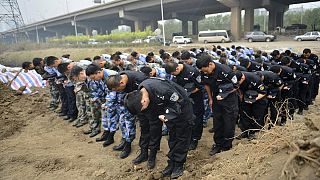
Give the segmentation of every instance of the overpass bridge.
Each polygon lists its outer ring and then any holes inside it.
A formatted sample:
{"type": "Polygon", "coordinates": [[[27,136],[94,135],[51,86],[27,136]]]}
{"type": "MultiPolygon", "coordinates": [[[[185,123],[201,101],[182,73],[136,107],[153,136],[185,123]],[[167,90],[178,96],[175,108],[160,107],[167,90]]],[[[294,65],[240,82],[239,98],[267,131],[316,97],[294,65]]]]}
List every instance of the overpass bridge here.
{"type": "MultiPolygon", "coordinates": [[[[109,33],[120,25],[129,25],[133,31],[140,31],[144,30],[146,26],[150,26],[154,30],[157,28],[159,19],[161,21],[160,0],[116,0],[109,3],[99,5],[84,9],[60,16],[55,17],[23,26],[19,30],[15,29],[10,30],[0,33],[3,40],[10,41],[19,34],[27,34],[32,41],[43,41],[48,37],[60,37],[64,35],[74,35],[78,33],[89,35],[94,28],[101,34],[109,33]]],[[[283,27],[283,17],[284,13],[288,8],[290,4],[313,2],[316,0],[163,0],[164,12],[164,17],[166,20],[171,19],[178,19],[182,21],[182,34],[188,34],[188,22],[192,21],[192,34],[196,35],[198,32],[198,21],[204,18],[208,14],[227,12],[231,12],[231,33],[237,41],[241,36],[242,31],[241,22],[241,10],[245,10],[244,23],[244,31],[252,31],[254,22],[254,9],[259,8],[264,8],[269,11],[268,30],[274,30],[277,26],[283,27]]]]}

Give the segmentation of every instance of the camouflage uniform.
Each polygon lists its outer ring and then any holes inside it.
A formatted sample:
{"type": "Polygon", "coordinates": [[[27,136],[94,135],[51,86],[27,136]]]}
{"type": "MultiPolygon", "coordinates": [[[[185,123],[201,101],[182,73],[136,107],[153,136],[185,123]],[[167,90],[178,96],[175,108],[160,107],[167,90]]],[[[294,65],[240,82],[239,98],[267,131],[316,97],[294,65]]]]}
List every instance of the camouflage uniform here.
{"type": "Polygon", "coordinates": [[[101,119],[102,117],[101,106],[103,102],[104,104],[105,98],[106,87],[104,82],[100,80],[99,81],[95,81],[91,80],[89,86],[91,91],[90,98],[90,103],[89,103],[91,110],[92,117],[89,121],[89,124],[91,131],[99,131],[100,129],[101,119]]]}
{"type": "Polygon", "coordinates": [[[52,108],[56,108],[58,107],[59,99],[59,93],[57,85],[55,81],[56,79],[57,74],[57,70],[55,68],[47,66],[45,66],[44,70],[47,72],[43,76],[43,78],[48,80],[50,90],[51,98],[49,107],[52,108]],[[48,78],[44,77],[45,76],[49,77],[48,78]]]}
{"type": "Polygon", "coordinates": [[[207,124],[209,117],[210,119],[211,113],[211,109],[209,103],[209,99],[208,95],[206,91],[204,91],[204,108],[203,123],[206,124],[207,124]]]}
{"type": "Polygon", "coordinates": [[[120,127],[122,134],[122,138],[126,140],[128,142],[132,142],[135,138],[136,131],[134,119],[134,116],[122,105],[125,94],[126,93],[111,91],[107,96],[105,105],[106,107],[105,112],[106,116],[107,117],[102,119],[102,125],[104,129],[104,130],[108,131],[113,132],[117,131],[120,127]]]}
{"type": "Polygon", "coordinates": [[[75,120],[75,125],[83,125],[87,123],[90,118],[91,120],[91,109],[89,103],[90,105],[90,92],[88,87],[86,83],[85,82],[81,82],[76,84],[76,89],[75,87],[76,95],[76,101],[78,112],[78,117],[76,121],[75,120]]]}

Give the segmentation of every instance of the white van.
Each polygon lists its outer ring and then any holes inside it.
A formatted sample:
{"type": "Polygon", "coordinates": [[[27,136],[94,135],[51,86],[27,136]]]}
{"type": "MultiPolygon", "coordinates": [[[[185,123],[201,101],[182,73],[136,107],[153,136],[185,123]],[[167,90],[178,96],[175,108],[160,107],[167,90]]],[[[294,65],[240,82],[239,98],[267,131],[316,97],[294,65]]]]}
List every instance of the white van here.
{"type": "Polygon", "coordinates": [[[222,43],[226,42],[230,42],[231,40],[229,34],[227,30],[210,30],[206,31],[200,31],[198,35],[198,41],[201,42],[205,43],[212,42],[222,42],[222,43]]]}

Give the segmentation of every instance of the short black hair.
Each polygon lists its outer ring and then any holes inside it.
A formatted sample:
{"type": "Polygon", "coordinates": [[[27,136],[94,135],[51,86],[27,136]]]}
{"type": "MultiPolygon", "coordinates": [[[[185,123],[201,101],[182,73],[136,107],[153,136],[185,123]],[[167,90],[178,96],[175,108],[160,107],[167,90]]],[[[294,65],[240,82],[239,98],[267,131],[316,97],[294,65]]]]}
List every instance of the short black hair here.
{"type": "Polygon", "coordinates": [[[70,75],[71,78],[78,77],[80,73],[80,72],[84,70],[82,67],[78,66],[74,66],[71,70],[70,75]]]}
{"type": "Polygon", "coordinates": [[[111,75],[107,77],[106,82],[108,89],[110,89],[111,90],[120,86],[120,82],[122,78],[120,74],[115,74],[117,75],[111,75]]]}
{"type": "Polygon", "coordinates": [[[96,60],[100,60],[101,58],[101,56],[96,56],[92,59],[95,61],[96,60]]]}
{"type": "Polygon", "coordinates": [[[135,59],[137,57],[138,53],[135,51],[134,51],[131,53],[131,57],[132,55],[135,59]]]}
{"type": "Polygon", "coordinates": [[[307,48],[306,47],[303,51],[303,54],[307,53],[311,53],[311,49],[307,48]]]}
{"type": "Polygon", "coordinates": [[[115,54],[120,56],[121,54],[122,56],[122,52],[118,51],[116,51],[115,54]]]}
{"type": "Polygon", "coordinates": [[[255,61],[260,64],[264,63],[263,62],[263,59],[259,57],[254,59],[256,60],[255,61]]]}
{"type": "Polygon", "coordinates": [[[204,55],[200,56],[196,62],[196,65],[198,69],[200,69],[204,67],[208,67],[210,62],[213,62],[211,56],[207,55],[204,55]]]}
{"type": "Polygon", "coordinates": [[[159,52],[160,56],[161,55],[165,53],[165,50],[164,49],[160,49],[159,52]]]}
{"type": "Polygon", "coordinates": [[[249,65],[250,61],[248,59],[244,58],[239,58],[240,64],[240,66],[247,67],[249,65]]]}
{"type": "Polygon", "coordinates": [[[279,50],[274,50],[270,55],[274,57],[278,55],[280,55],[280,54],[279,50]]]}
{"type": "Polygon", "coordinates": [[[97,64],[93,63],[89,65],[88,66],[86,70],[86,75],[89,76],[95,74],[99,71],[102,71],[101,67],[97,64]]]}
{"type": "Polygon", "coordinates": [[[171,54],[166,53],[162,54],[162,57],[161,57],[164,61],[164,59],[168,59],[172,56],[169,55],[171,54]]]}
{"type": "Polygon", "coordinates": [[[42,63],[40,62],[43,61],[43,60],[44,59],[40,58],[37,57],[32,60],[34,61],[32,61],[34,66],[38,66],[42,63]]]}
{"type": "Polygon", "coordinates": [[[171,74],[171,73],[176,71],[176,69],[178,66],[178,64],[174,62],[168,62],[167,64],[166,62],[165,69],[166,73],[171,74]]]}
{"type": "Polygon", "coordinates": [[[285,53],[286,56],[290,56],[292,52],[290,50],[286,50],[285,53]]]}
{"type": "Polygon", "coordinates": [[[112,54],[111,56],[111,60],[121,60],[121,57],[117,54],[112,54]]]}
{"type": "Polygon", "coordinates": [[[152,56],[148,56],[150,55],[146,56],[146,61],[148,64],[151,60],[152,56]]]}
{"type": "Polygon", "coordinates": [[[154,53],[152,52],[150,52],[146,55],[150,56],[154,56],[154,53]]]}
{"type": "Polygon", "coordinates": [[[129,93],[125,96],[124,101],[124,105],[128,110],[130,113],[135,115],[140,113],[142,108],[141,100],[142,98],[142,93],[140,91],[136,90],[134,91],[129,93]]]}
{"type": "Polygon", "coordinates": [[[275,66],[271,66],[269,70],[275,73],[280,73],[281,67],[280,65],[273,65],[275,66]]]}
{"type": "Polygon", "coordinates": [[[59,59],[58,58],[54,56],[49,56],[45,58],[45,63],[47,66],[51,66],[56,62],[54,61],[59,59]]]}
{"type": "Polygon", "coordinates": [[[182,53],[181,56],[181,60],[186,60],[191,58],[191,54],[187,51],[186,51],[182,53]]]}
{"type": "Polygon", "coordinates": [[[93,60],[89,57],[85,57],[87,58],[84,58],[84,60],[92,61],[93,60]]]}
{"type": "Polygon", "coordinates": [[[61,74],[65,74],[65,73],[68,69],[68,65],[71,63],[63,63],[59,64],[57,68],[58,70],[61,74]]]}
{"type": "Polygon", "coordinates": [[[143,66],[145,67],[141,67],[140,70],[141,72],[145,74],[145,75],[149,77],[152,70],[152,68],[148,66],[143,66]]]}
{"type": "Polygon", "coordinates": [[[281,63],[282,65],[286,65],[290,63],[291,62],[291,58],[289,56],[285,56],[281,58],[281,63]]]}
{"type": "Polygon", "coordinates": [[[22,64],[22,68],[25,69],[29,68],[29,66],[33,63],[29,62],[23,62],[22,64]]]}
{"type": "Polygon", "coordinates": [[[236,51],[232,51],[231,54],[232,56],[236,56],[236,51]]]}
{"type": "Polygon", "coordinates": [[[68,58],[70,58],[70,54],[65,54],[61,56],[64,58],[70,59],[68,58]]]}
{"type": "Polygon", "coordinates": [[[176,51],[172,53],[172,57],[177,58],[179,58],[180,52],[178,51],[176,51]]]}

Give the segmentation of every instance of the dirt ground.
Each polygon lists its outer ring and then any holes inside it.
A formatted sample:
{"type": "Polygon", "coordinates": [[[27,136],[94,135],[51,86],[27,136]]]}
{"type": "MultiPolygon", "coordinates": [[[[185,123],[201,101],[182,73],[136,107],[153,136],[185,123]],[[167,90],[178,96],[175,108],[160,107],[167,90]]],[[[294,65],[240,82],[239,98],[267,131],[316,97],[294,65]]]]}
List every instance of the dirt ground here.
{"type": "MultiPolygon", "coordinates": [[[[47,88],[40,90],[39,94],[17,96],[1,85],[0,125],[1,129],[0,140],[0,179],[132,179],[159,179],[161,170],[165,167],[167,159],[165,155],[168,150],[166,137],[162,138],[161,149],[157,157],[157,167],[152,171],[148,171],[145,163],[134,167],[131,162],[138,152],[138,134],[133,146],[132,154],[128,158],[123,160],[118,157],[118,152],[112,151],[112,147],[103,148],[100,143],[96,143],[94,139],[81,134],[86,127],[76,129],[67,122],[58,117],[55,112],[51,112],[46,108],[49,97],[47,88]]],[[[309,140],[319,136],[320,118],[320,102],[318,98],[315,104],[303,116],[295,115],[295,120],[288,122],[285,127],[278,126],[268,131],[261,132],[255,140],[234,140],[234,149],[219,154],[214,157],[208,155],[212,142],[212,135],[207,130],[213,125],[211,120],[209,127],[204,129],[204,133],[197,150],[189,152],[184,174],[180,179],[255,179],[279,179],[284,165],[293,151],[289,143],[309,140]]],[[[296,179],[320,179],[320,172],[319,165],[298,159],[292,163],[295,167],[296,179]]],[[[116,143],[120,142],[120,132],[116,136],[116,143]]],[[[319,164],[319,155],[316,160],[319,164]]],[[[287,179],[284,175],[281,179],[287,179]]]]}

